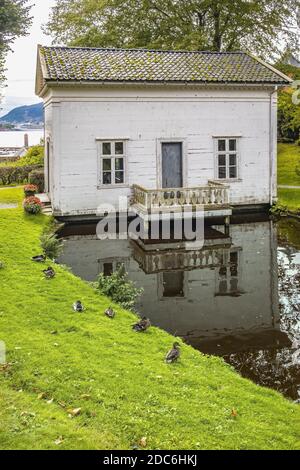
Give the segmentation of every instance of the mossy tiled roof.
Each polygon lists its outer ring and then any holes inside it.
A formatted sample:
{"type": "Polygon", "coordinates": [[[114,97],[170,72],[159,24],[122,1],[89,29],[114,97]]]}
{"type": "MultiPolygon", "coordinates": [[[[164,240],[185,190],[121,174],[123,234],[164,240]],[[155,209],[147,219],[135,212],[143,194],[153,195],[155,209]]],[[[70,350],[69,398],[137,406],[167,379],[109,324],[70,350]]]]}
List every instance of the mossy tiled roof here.
{"type": "Polygon", "coordinates": [[[175,82],[216,83],[239,83],[252,84],[256,83],[285,84],[289,81],[284,75],[257,59],[244,52],[224,53],[176,51],[168,51],[109,49],[83,48],[53,47],[40,47],[39,51],[42,67],[43,81],[119,82],[175,82]]]}

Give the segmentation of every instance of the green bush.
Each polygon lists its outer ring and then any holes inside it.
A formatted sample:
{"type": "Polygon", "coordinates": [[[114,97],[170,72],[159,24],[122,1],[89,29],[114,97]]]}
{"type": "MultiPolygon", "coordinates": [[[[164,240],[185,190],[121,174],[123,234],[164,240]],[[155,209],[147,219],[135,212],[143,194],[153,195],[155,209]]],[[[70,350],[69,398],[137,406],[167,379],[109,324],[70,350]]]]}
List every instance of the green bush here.
{"type": "Polygon", "coordinates": [[[135,305],[138,297],[142,295],[144,289],[139,289],[135,287],[133,283],[128,278],[123,265],[114,273],[110,276],[106,276],[103,274],[99,275],[97,288],[100,292],[102,294],[108,297],[116,303],[120,304],[123,308],[128,310],[135,311],[135,305]]]}
{"type": "Polygon", "coordinates": [[[44,164],[44,146],[40,145],[35,145],[37,146],[30,147],[25,156],[20,158],[15,164],[15,166],[27,166],[34,165],[43,166],[44,164]]]}
{"type": "Polygon", "coordinates": [[[63,241],[57,237],[58,236],[54,233],[49,231],[45,231],[41,236],[40,240],[41,242],[41,246],[46,257],[52,260],[54,260],[58,258],[63,249],[63,241]]]}
{"type": "Polygon", "coordinates": [[[12,166],[4,166],[0,167],[0,183],[3,185],[20,184],[24,184],[28,183],[29,175],[33,170],[38,170],[36,169],[40,168],[35,165],[28,166],[24,166],[20,167],[12,166]]]}
{"type": "Polygon", "coordinates": [[[30,184],[37,186],[39,193],[43,193],[45,189],[45,183],[44,170],[42,169],[37,169],[32,171],[31,171],[28,179],[30,184]]]}

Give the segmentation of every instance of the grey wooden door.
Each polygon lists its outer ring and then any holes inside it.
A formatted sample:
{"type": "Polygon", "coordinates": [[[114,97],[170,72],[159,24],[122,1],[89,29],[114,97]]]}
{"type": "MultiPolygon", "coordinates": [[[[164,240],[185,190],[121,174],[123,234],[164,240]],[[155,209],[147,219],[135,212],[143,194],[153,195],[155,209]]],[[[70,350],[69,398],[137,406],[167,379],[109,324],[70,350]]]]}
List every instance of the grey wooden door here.
{"type": "Polygon", "coordinates": [[[183,166],[182,157],[182,143],[162,143],[162,188],[179,188],[183,186],[183,179],[182,170],[183,166]]]}

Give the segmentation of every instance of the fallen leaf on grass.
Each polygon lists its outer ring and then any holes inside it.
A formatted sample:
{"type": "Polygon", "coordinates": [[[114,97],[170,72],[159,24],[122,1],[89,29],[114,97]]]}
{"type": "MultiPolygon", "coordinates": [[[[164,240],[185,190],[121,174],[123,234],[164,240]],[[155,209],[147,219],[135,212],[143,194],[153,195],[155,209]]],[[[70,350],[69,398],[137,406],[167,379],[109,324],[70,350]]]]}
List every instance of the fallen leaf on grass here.
{"type": "Polygon", "coordinates": [[[84,394],[80,396],[81,399],[86,400],[90,399],[91,397],[92,396],[88,394],[84,394]]]}
{"type": "Polygon", "coordinates": [[[76,417],[80,415],[82,410],[81,408],[74,408],[76,409],[68,410],[69,415],[71,418],[76,417]]]}
{"type": "Polygon", "coordinates": [[[139,446],[143,448],[147,447],[147,439],[148,438],[144,437],[139,441],[139,446]]]}
{"type": "Polygon", "coordinates": [[[231,416],[235,418],[239,415],[238,414],[237,410],[233,409],[231,413],[231,416]]]}
{"type": "Polygon", "coordinates": [[[57,446],[62,444],[64,441],[63,437],[61,435],[59,438],[54,441],[55,445],[57,445],[57,446]]]}

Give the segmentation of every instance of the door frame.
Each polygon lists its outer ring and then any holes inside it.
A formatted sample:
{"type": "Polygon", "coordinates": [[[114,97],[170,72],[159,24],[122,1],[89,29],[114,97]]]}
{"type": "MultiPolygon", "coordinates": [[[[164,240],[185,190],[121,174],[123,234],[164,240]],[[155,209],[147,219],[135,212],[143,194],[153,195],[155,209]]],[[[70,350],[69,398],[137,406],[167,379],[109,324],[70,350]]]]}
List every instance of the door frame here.
{"type": "Polygon", "coordinates": [[[181,144],[182,148],[182,187],[185,188],[187,187],[188,175],[187,147],[187,138],[176,138],[159,138],[156,143],[157,149],[157,189],[163,189],[162,186],[162,143],[176,143],[181,144]]]}

